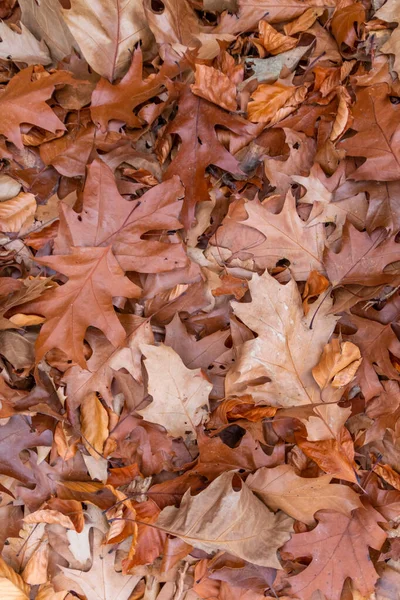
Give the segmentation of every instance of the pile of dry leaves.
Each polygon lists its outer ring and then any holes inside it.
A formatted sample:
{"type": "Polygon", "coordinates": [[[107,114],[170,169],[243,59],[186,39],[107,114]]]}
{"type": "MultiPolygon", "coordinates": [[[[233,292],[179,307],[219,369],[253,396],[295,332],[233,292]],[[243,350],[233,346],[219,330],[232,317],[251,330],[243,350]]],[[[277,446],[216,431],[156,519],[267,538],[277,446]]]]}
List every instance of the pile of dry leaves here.
{"type": "Polygon", "coordinates": [[[0,11],[0,451],[0,598],[6,600],[373,600],[398,600],[400,592],[400,119],[400,0],[163,0],[1,0],[0,11]]]}

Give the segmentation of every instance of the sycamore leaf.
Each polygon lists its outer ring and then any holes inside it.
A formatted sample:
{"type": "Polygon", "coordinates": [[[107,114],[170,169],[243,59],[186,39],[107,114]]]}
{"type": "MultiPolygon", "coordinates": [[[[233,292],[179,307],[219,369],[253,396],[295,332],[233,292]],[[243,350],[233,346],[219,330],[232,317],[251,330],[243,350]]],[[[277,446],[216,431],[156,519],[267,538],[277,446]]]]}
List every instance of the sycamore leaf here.
{"type": "Polygon", "coordinates": [[[53,133],[59,130],[65,130],[65,126],[59,119],[46,102],[51,97],[56,85],[63,84],[75,85],[77,81],[72,78],[71,74],[65,71],[58,71],[50,76],[32,81],[33,67],[27,67],[14,76],[0,94],[0,132],[8,138],[19,148],[23,148],[20,130],[20,124],[25,123],[35,125],[53,133]]]}
{"type": "Polygon", "coordinates": [[[81,418],[81,429],[83,440],[88,451],[94,458],[98,460],[103,451],[104,443],[109,434],[108,425],[109,421],[107,412],[94,392],[92,392],[85,397],[82,403],[80,412],[81,418]]]}
{"type": "Polygon", "coordinates": [[[197,426],[204,422],[208,415],[208,397],[212,386],[205,378],[200,369],[191,370],[186,367],[177,353],[166,345],[157,346],[146,345],[141,348],[145,358],[144,364],[149,377],[148,392],[153,398],[152,404],[138,411],[146,420],[159,424],[166,428],[169,434],[175,437],[194,438],[197,426]]]}
{"type": "Polygon", "coordinates": [[[350,517],[331,511],[322,512],[317,516],[318,526],[310,532],[295,534],[290,541],[285,544],[283,551],[296,558],[301,557],[308,557],[312,558],[311,564],[299,574],[289,579],[292,593],[302,600],[309,600],[315,592],[319,591],[331,600],[339,600],[346,577],[351,578],[357,589],[366,597],[373,592],[378,576],[369,555],[368,547],[380,550],[386,538],[386,534],[377,524],[385,519],[370,506],[357,509],[350,517]]]}
{"type": "Polygon", "coordinates": [[[185,198],[182,213],[182,221],[188,230],[195,216],[196,203],[209,200],[208,189],[208,182],[204,172],[209,165],[215,165],[237,175],[243,175],[238,161],[219,141],[215,129],[217,125],[225,128],[238,135],[251,136],[252,129],[250,124],[238,116],[230,115],[203,99],[198,97],[191,92],[189,87],[185,87],[182,91],[179,103],[177,117],[167,126],[166,133],[179,135],[181,139],[181,144],[179,149],[164,175],[164,180],[176,174],[180,177],[185,189],[185,198]]]}
{"type": "Polygon", "coordinates": [[[21,23],[21,34],[8,27],[2,20],[0,23],[0,57],[3,59],[26,63],[29,65],[36,64],[48,65],[51,61],[46,44],[38,41],[30,31],[21,23]]]}
{"type": "Polygon", "coordinates": [[[332,303],[327,296],[314,317],[318,303],[313,304],[308,316],[304,317],[300,294],[293,278],[287,285],[282,285],[266,272],[261,277],[255,274],[249,284],[252,299],[250,303],[232,303],[234,312],[247,326],[258,334],[258,338],[247,341],[239,347],[237,361],[226,376],[226,393],[230,395],[248,393],[252,394],[253,398],[273,406],[298,406],[320,402],[320,392],[312,374],[312,368],[318,363],[321,352],[333,332],[337,318],[327,314],[332,303]],[[260,378],[268,378],[267,383],[259,382],[260,378]]]}
{"type": "Polygon", "coordinates": [[[275,551],[289,538],[293,521],[282,513],[275,515],[259,500],[253,494],[245,483],[240,482],[240,491],[233,487],[237,475],[233,472],[226,472],[213,481],[206,490],[193,497],[188,491],[184,496],[179,508],[167,507],[161,512],[156,525],[168,533],[205,552],[213,552],[217,550],[224,550],[254,564],[266,567],[281,568],[275,551]],[[227,515],[235,515],[232,520],[227,519],[227,515]]]}
{"type": "Polygon", "coordinates": [[[69,278],[67,283],[45,293],[40,299],[25,306],[25,313],[30,314],[42,314],[47,319],[41,330],[36,346],[36,357],[38,361],[51,349],[56,348],[65,351],[72,360],[84,368],[86,364],[83,352],[83,340],[88,327],[93,326],[103,331],[114,346],[121,344],[125,338],[125,332],[113,308],[112,297],[119,296],[134,298],[140,296],[140,289],[127,278],[113,255],[110,247],[88,248],[72,248],[71,255],[45,257],[38,262],[64,274],[69,278]]]}
{"type": "Polygon", "coordinates": [[[333,476],[327,475],[312,478],[298,477],[291,465],[281,465],[274,468],[261,468],[247,478],[246,483],[252,491],[258,495],[268,507],[274,510],[281,509],[292,517],[309,525],[315,524],[314,515],[318,510],[335,510],[346,515],[350,516],[352,510],[361,506],[360,499],[350,487],[337,484],[329,484],[333,476]]]}
{"type": "Polygon", "coordinates": [[[185,266],[187,259],[181,243],[169,243],[155,239],[141,239],[149,230],[174,230],[182,227],[178,219],[182,203],[183,188],[177,176],[151,189],[142,196],[139,201],[128,202],[119,194],[114,176],[110,168],[98,158],[89,167],[84,193],[82,213],[78,214],[67,204],[61,203],[59,234],[55,243],[56,253],[68,253],[71,246],[83,246],[100,247],[111,245],[116,258],[123,269],[148,273],[166,271],[185,266]],[[102,217],[107,214],[107,218],[102,217]]]}
{"type": "Polygon", "coordinates": [[[135,0],[126,0],[123,4],[118,0],[109,0],[105,3],[101,0],[94,0],[88,5],[85,0],[72,0],[70,9],[62,9],[63,18],[73,36],[77,41],[87,62],[100,75],[112,81],[125,73],[131,60],[131,53],[136,43],[140,40],[146,45],[150,40],[151,35],[146,23],[142,3],[135,0]]]}
{"type": "Polygon", "coordinates": [[[22,10],[21,21],[36,37],[44,42],[47,46],[53,59],[57,61],[61,60],[70,54],[76,43],[62,17],[61,10],[61,4],[52,0],[20,0],[19,4],[22,10]]]}
{"type": "Polygon", "coordinates": [[[20,192],[16,197],[0,203],[0,231],[18,233],[25,223],[31,219],[33,223],[32,217],[34,216],[37,207],[35,197],[34,195],[30,193],[20,192]]]}
{"type": "Polygon", "coordinates": [[[140,577],[136,575],[125,575],[115,570],[115,550],[106,545],[102,545],[103,535],[97,528],[94,528],[93,561],[89,571],[76,570],[60,566],[67,580],[63,585],[69,584],[69,589],[85,594],[88,600],[128,600],[140,577]]]}

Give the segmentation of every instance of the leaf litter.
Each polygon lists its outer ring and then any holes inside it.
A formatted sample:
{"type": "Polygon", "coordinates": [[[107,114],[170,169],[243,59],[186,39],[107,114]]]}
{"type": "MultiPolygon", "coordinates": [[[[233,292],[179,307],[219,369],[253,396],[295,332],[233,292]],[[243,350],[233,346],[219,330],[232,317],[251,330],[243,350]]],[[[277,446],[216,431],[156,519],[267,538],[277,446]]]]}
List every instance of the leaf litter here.
{"type": "Polygon", "coordinates": [[[3,0],[0,4],[0,546],[0,596],[6,600],[344,600],[398,600],[400,587],[399,517],[400,513],[400,82],[400,0],[314,0],[285,2],[236,0],[3,0]]]}

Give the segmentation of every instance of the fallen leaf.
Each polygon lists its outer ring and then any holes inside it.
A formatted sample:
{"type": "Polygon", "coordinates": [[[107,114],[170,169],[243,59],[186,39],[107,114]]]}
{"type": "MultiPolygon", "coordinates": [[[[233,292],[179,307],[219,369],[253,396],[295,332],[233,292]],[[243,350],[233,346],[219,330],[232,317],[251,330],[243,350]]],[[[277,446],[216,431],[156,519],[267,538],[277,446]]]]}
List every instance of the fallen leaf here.
{"type": "Polygon", "coordinates": [[[0,57],[4,59],[27,63],[28,65],[37,64],[48,65],[51,61],[46,44],[38,42],[34,35],[21,23],[21,33],[18,33],[9,27],[2,21],[0,24],[0,34],[1,38],[0,47],[0,57]]]}
{"type": "Polygon", "coordinates": [[[200,369],[193,370],[187,369],[177,353],[166,345],[157,346],[146,345],[141,348],[145,358],[144,362],[149,379],[148,390],[153,399],[152,403],[145,408],[138,411],[146,420],[157,423],[165,427],[171,436],[193,439],[196,433],[196,427],[202,423],[207,418],[209,409],[208,398],[212,386],[206,379],[200,369]]]}
{"type": "Polygon", "coordinates": [[[218,549],[227,551],[245,560],[261,566],[279,568],[279,562],[276,556],[277,549],[290,537],[292,519],[281,514],[274,516],[253,494],[245,484],[241,483],[241,490],[233,489],[235,474],[231,472],[225,472],[205,490],[193,498],[188,491],[183,498],[179,508],[167,507],[161,513],[157,521],[157,526],[197,548],[206,552],[212,552],[218,549]],[[236,520],[228,524],[226,518],[226,510],[233,511],[236,520]],[[207,523],[202,519],[207,513],[207,523]]]}
{"type": "Polygon", "coordinates": [[[94,458],[98,460],[103,451],[104,443],[109,434],[108,428],[109,422],[107,412],[93,391],[85,397],[81,405],[81,430],[84,443],[88,451],[94,458]]]}
{"type": "Polygon", "coordinates": [[[0,230],[2,231],[18,233],[23,228],[24,224],[31,221],[36,211],[36,203],[35,196],[29,193],[21,192],[14,198],[0,203],[0,230]]]}

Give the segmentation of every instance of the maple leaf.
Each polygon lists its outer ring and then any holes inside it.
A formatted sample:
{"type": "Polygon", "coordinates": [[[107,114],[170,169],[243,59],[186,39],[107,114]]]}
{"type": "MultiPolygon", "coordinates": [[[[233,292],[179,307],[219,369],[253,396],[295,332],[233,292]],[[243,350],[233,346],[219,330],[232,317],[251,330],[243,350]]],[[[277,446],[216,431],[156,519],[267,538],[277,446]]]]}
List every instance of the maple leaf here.
{"type": "Polygon", "coordinates": [[[257,338],[246,342],[239,348],[237,361],[226,376],[226,393],[231,395],[249,393],[257,400],[275,406],[296,406],[321,402],[319,389],[312,375],[312,368],[318,363],[321,352],[332,334],[337,318],[327,314],[330,307],[329,298],[325,299],[314,319],[316,304],[304,318],[301,299],[294,279],[284,286],[279,283],[266,271],[261,277],[255,274],[249,284],[252,299],[251,303],[232,303],[235,314],[249,327],[258,334],[257,338]],[[266,384],[259,381],[266,377],[270,380],[266,384]]]}
{"type": "Polygon", "coordinates": [[[352,128],[356,130],[357,134],[350,138],[342,141],[338,144],[338,148],[343,148],[349,156],[355,156],[366,157],[366,161],[351,174],[351,178],[357,180],[367,179],[379,181],[391,181],[400,179],[400,160],[399,125],[400,105],[390,101],[390,90],[388,84],[384,83],[359,89],[356,102],[352,109],[353,119],[352,128]]]}
{"type": "Polygon", "coordinates": [[[290,541],[285,544],[283,551],[294,557],[312,557],[311,564],[299,574],[289,579],[292,591],[297,597],[303,600],[310,599],[314,592],[319,591],[331,600],[339,600],[346,577],[351,578],[356,587],[363,595],[368,596],[373,590],[378,577],[369,555],[368,547],[380,550],[386,538],[386,534],[378,525],[384,518],[369,505],[358,509],[349,517],[333,511],[323,511],[317,517],[318,525],[313,531],[294,535],[290,541]]]}
{"type": "Polygon", "coordinates": [[[146,420],[159,424],[166,428],[170,435],[176,437],[191,438],[195,437],[196,427],[202,423],[208,415],[208,397],[212,386],[205,378],[200,369],[192,370],[186,368],[178,354],[168,346],[162,345],[158,347],[147,345],[140,347],[145,357],[144,363],[149,377],[148,392],[153,398],[152,404],[138,411],[146,420]]]}
{"type": "Polygon", "coordinates": [[[148,273],[168,270],[184,266],[188,260],[180,242],[169,244],[163,241],[141,238],[144,234],[151,230],[174,230],[182,227],[178,219],[182,203],[179,199],[182,195],[183,189],[177,176],[147,191],[138,201],[128,202],[119,194],[112,171],[100,159],[96,159],[88,168],[88,175],[84,191],[83,209],[80,215],[64,202],[60,206],[60,231],[55,243],[56,253],[68,253],[70,246],[81,246],[100,247],[111,245],[116,258],[123,269],[148,273]]]}
{"type": "Polygon", "coordinates": [[[282,465],[271,469],[262,468],[247,478],[246,483],[252,491],[256,493],[271,509],[276,510],[281,509],[292,517],[309,525],[315,524],[314,515],[318,510],[334,510],[349,516],[352,510],[361,506],[359,498],[353,490],[347,486],[336,484],[329,485],[332,478],[330,475],[324,475],[317,478],[307,478],[299,477],[290,465],[282,465]]]}
{"type": "Polygon", "coordinates": [[[111,0],[105,4],[102,0],[94,0],[88,7],[84,0],[71,0],[71,8],[62,10],[64,20],[79,45],[82,52],[90,66],[98,73],[111,81],[124,74],[131,60],[131,51],[140,39],[145,45],[150,40],[149,31],[145,19],[142,5],[134,0],[126,0],[123,4],[118,0],[111,0]]]}
{"type": "Polygon", "coordinates": [[[38,361],[51,349],[58,348],[66,352],[71,359],[83,368],[87,367],[83,352],[83,340],[88,327],[93,326],[103,331],[114,346],[122,344],[125,339],[125,332],[113,308],[112,300],[114,296],[136,297],[140,296],[140,289],[123,276],[123,272],[111,251],[111,247],[91,248],[71,248],[71,254],[64,256],[53,256],[37,260],[42,264],[62,273],[69,278],[67,283],[47,292],[37,301],[25,306],[25,312],[44,314],[46,321],[41,330],[36,347],[36,357],[38,361]]]}
{"type": "Polygon", "coordinates": [[[188,491],[184,496],[179,508],[167,507],[161,512],[156,525],[168,533],[177,536],[189,544],[206,552],[212,552],[218,549],[227,551],[254,564],[267,567],[281,568],[275,552],[290,536],[292,520],[283,514],[273,515],[262,502],[255,497],[245,483],[241,483],[241,488],[238,492],[233,488],[235,472],[226,472],[212,482],[207,489],[193,497],[188,491]],[[226,517],[227,507],[235,515],[235,519],[228,523],[226,517]]]}
{"type": "Polygon", "coordinates": [[[23,122],[35,125],[53,133],[59,130],[65,130],[65,126],[51,109],[46,102],[52,95],[56,85],[65,84],[73,85],[77,83],[68,72],[59,71],[50,76],[32,81],[33,67],[28,67],[20,72],[11,79],[6,88],[1,91],[0,98],[0,132],[8,138],[19,148],[23,148],[20,126],[23,122]]]}
{"type": "Polygon", "coordinates": [[[185,198],[182,213],[182,221],[187,229],[189,229],[195,217],[195,207],[198,202],[209,200],[208,190],[209,186],[205,173],[206,169],[209,165],[215,165],[235,175],[243,175],[238,161],[219,141],[215,130],[215,126],[221,126],[238,135],[247,136],[248,140],[252,135],[252,126],[243,119],[237,116],[230,115],[191,92],[189,87],[184,87],[180,97],[177,116],[168,126],[165,133],[179,135],[181,142],[179,149],[164,175],[164,180],[174,175],[179,175],[185,188],[185,198]]]}

